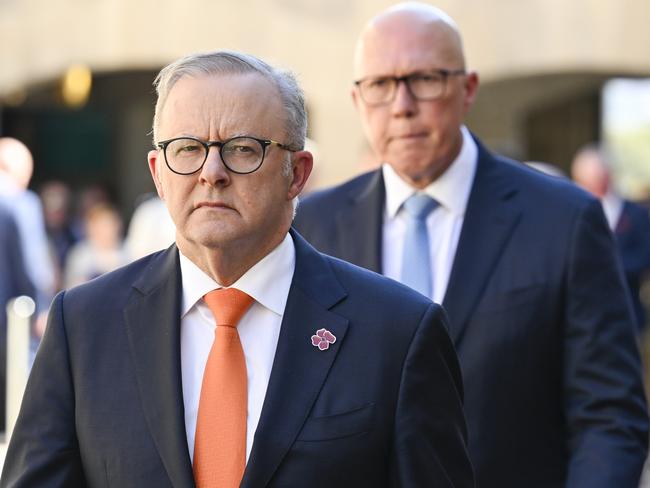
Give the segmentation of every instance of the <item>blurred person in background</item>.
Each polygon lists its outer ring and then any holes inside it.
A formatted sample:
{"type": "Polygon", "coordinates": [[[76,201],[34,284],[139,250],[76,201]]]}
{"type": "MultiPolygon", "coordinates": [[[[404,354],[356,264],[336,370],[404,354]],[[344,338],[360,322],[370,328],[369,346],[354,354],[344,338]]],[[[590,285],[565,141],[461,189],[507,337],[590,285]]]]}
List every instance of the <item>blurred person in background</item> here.
{"type": "Polygon", "coordinates": [[[50,255],[41,202],[37,194],[27,188],[33,173],[33,158],[28,148],[21,142],[14,138],[4,137],[0,139],[0,198],[12,212],[19,232],[23,255],[27,272],[36,289],[36,298],[37,310],[41,312],[46,311],[56,290],[54,266],[50,255]]]}
{"type": "Polygon", "coordinates": [[[28,148],[19,140],[4,136],[0,141],[0,200],[4,200],[13,215],[20,237],[25,268],[35,289],[36,312],[33,322],[33,337],[32,348],[34,352],[46,325],[47,311],[54,293],[58,291],[57,282],[57,267],[50,248],[45,225],[43,208],[39,196],[28,188],[33,174],[33,157],[28,148]]]}
{"type": "Polygon", "coordinates": [[[9,300],[18,296],[25,295],[35,298],[36,292],[25,267],[20,240],[20,235],[11,211],[4,202],[0,201],[0,431],[4,431],[5,417],[6,371],[7,337],[7,316],[6,307],[9,300]]]}
{"type": "Polygon", "coordinates": [[[41,186],[40,194],[43,205],[46,229],[51,251],[56,260],[56,287],[57,291],[63,288],[63,270],[65,266],[68,253],[72,247],[81,237],[73,230],[71,209],[72,205],[72,194],[68,185],[62,181],[54,180],[45,183],[41,186]]]}
{"type": "Polygon", "coordinates": [[[621,197],[616,191],[613,181],[607,151],[600,145],[592,143],[581,148],[576,154],[571,165],[571,174],[574,181],[599,199],[602,204],[609,227],[614,234],[617,247],[631,295],[639,330],[643,329],[646,323],[645,310],[640,298],[640,290],[642,282],[650,270],[650,215],[647,209],[635,203],[621,197]]]}
{"type": "Polygon", "coordinates": [[[355,50],[352,96],[366,135],[383,166],[341,185],[304,198],[297,212],[295,227],[321,251],[398,279],[445,306],[463,374],[470,457],[476,471],[477,488],[637,488],[648,445],[648,418],[632,311],[611,236],[599,202],[562,178],[551,177],[489,152],[462,122],[478,94],[478,73],[467,70],[459,28],[445,12],[425,3],[409,2],[395,5],[372,19],[364,28],[355,50]]]}
{"type": "Polygon", "coordinates": [[[157,195],[144,195],[142,200],[136,207],[131,219],[125,241],[125,245],[130,260],[135,260],[167,247],[174,242],[176,229],[164,203],[157,195]]]}
{"type": "Polygon", "coordinates": [[[64,270],[64,287],[69,288],[78,285],[119,267],[129,262],[128,254],[123,244],[122,233],[122,221],[116,209],[111,205],[104,203],[99,203],[87,210],[84,221],[85,237],[73,246],[68,256],[64,270]]]}
{"type": "Polygon", "coordinates": [[[72,229],[76,236],[80,239],[86,237],[87,228],[86,219],[88,212],[94,207],[105,204],[112,207],[112,200],[106,187],[98,183],[90,183],[80,188],[76,195],[76,203],[71,221],[72,229]]]}

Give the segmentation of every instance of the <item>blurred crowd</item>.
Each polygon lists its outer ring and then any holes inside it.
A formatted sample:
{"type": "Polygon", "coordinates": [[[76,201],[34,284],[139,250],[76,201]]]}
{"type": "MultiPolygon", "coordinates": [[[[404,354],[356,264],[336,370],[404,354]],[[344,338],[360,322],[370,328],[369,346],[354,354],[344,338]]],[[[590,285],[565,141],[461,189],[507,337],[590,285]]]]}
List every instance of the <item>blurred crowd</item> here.
{"type": "Polygon", "coordinates": [[[33,298],[36,304],[34,324],[35,344],[45,331],[47,310],[54,295],[60,291],[83,283],[152,252],[165,248],[173,242],[175,230],[163,203],[153,194],[142,195],[135,204],[128,228],[124,225],[124,220],[106,188],[99,184],[91,185],[75,191],[63,181],[46,181],[34,191],[29,188],[34,165],[30,150],[17,139],[0,137],[0,215],[7,215],[1,228],[3,264],[10,255],[11,266],[0,273],[2,293],[0,300],[3,318],[7,301],[12,297],[25,294],[33,298]]]}

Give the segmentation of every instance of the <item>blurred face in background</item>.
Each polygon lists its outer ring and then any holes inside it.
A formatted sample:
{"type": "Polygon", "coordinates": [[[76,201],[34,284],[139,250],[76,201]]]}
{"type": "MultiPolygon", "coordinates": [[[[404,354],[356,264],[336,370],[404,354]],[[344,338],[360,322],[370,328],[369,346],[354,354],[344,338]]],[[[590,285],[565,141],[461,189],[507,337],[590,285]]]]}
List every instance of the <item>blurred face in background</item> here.
{"type": "Polygon", "coordinates": [[[610,176],[609,171],[602,158],[600,152],[594,149],[586,149],[578,153],[574,159],[571,169],[571,175],[576,184],[599,198],[603,198],[609,190],[610,186],[610,176]]]}
{"type": "Polygon", "coordinates": [[[44,184],[40,192],[40,196],[42,201],[45,221],[48,230],[58,231],[68,224],[71,201],[71,193],[69,188],[65,183],[58,181],[51,181],[44,184]]]}
{"type": "Polygon", "coordinates": [[[101,204],[89,209],[86,214],[85,224],[86,228],[87,238],[94,247],[105,250],[109,250],[119,248],[121,244],[122,238],[121,234],[122,230],[122,221],[119,215],[115,209],[107,205],[101,204]]]}
{"type": "Polygon", "coordinates": [[[16,139],[8,137],[0,138],[0,172],[6,173],[17,187],[22,190],[27,189],[33,173],[33,159],[30,151],[23,143],[16,139]]]}

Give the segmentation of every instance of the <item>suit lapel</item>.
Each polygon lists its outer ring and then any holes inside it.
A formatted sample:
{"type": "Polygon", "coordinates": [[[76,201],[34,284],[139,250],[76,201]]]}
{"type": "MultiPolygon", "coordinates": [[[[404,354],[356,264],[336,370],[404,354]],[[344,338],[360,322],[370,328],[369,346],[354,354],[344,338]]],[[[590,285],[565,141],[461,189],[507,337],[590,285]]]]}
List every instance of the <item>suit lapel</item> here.
{"type": "Polygon", "coordinates": [[[242,483],[242,488],[249,488],[266,486],[296,438],[310,411],[344,340],[348,324],[346,319],[329,311],[331,307],[344,298],[347,294],[337,280],[325,259],[306,243],[299,235],[292,231],[296,252],[296,266],[281,327],[279,339],[269,383],[251,454],[242,483]],[[320,328],[326,328],[334,334],[336,342],[323,352],[316,348],[310,342],[311,336],[320,328]]]}
{"type": "Polygon", "coordinates": [[[517,189],[500,167],[501,163],[497,162],[478,142],[479,152],[477,170],[470,195],[449,281],[443,304],[450,318],[450,333],[457,347],[468,322],[488,281],[490,275],[509,239],[520,217],[520,210],[513,202],[517,189]]]}
{"type": "Polygon", "coordinates": [[[156,257],[134,286],[132,298],[124,312],[128,339],[146,420],[158,451],[173,486],[177,488],[194,487],[192,471],[185,432],[180,353],[180,323],[181,277],[176,247],[172,246],[156,257]]]}
{"type": "Polygon", "coordinates": [[[349,195],[348,204],[337,214],[337,236],[340,241],[341,257],[346,260],[357,265],[376,272],[381,272],[382,223],[384,208],[385,192],[382,172],[379,170],[371,174],[366,186],[359,192],[349,195]]]}
{"type": "Polygon", "coordinates": [[[627,233],[632,225],[631,219],[632,217],[631,211],[629,206],[629,202],[624,201],[620,215],[616,224],[613,231],[614,235],[619,239],[627,233]]]}

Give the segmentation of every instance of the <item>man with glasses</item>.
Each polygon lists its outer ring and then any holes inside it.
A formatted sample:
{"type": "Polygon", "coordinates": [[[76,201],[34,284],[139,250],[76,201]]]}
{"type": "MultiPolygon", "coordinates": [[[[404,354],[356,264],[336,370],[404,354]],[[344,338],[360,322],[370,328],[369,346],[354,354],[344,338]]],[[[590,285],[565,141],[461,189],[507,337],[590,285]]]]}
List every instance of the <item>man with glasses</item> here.
{"type": "Polygon", "coordinates": [[[83,486],[216,488],[307,487],[314,488],[473,487],[473,474],[466,450],[460,372],[441,308],[408,288],[380,276],[320,254],[290,229],[295,201],[312,169],[312,155],[304,150],[306,118],[303,96],[293,77],[253,57],[228,51],[186,57],[164,68],[156,80],[158,96],[153,127],[155,146],[147,158],[159,196],[164,200],[177,228],[176,245],[59,295],[53,303],[48,328],[35,361],[0,483],[2,487],[83,486]]]}
{"type": "Polygon", "coordinates": [[[465,408],[469,432],[469,448],[479,488],[590,487],[637,487],[646,452],[648,423],[631,311],[611,238],[599,203],[567,182],[549,177],[489,153],[462,123],[477,94],[478,76],[466,67],[460,34],[454,22],[444,12],[428,5],[412,2],[396,5],[372,19],[361,34],[354,57],[355,83],[351,94],[371,146],[383,164],[380,169],[305,199],[298,211],[295,227],[320,250],[404,282],[445,307],[465,382],[465,408]]]}

